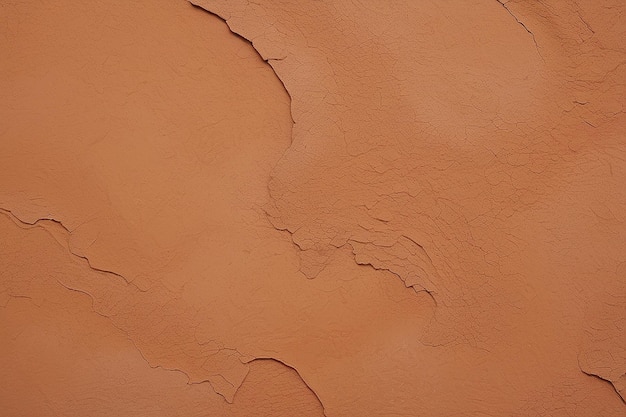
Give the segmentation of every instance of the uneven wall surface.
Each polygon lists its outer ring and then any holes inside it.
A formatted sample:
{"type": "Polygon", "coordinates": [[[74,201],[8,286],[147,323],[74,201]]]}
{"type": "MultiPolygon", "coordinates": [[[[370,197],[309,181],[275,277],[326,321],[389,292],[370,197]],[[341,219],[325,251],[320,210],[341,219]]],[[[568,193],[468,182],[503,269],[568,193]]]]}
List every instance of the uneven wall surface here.
{"type": "Polygon", "coordinates": [[[618,416],[626,414],[626,6],[622,0],[516,0],[386,1],[174,0],[84,2],[0,2],[0,407],[2,416],[618,416]]]}

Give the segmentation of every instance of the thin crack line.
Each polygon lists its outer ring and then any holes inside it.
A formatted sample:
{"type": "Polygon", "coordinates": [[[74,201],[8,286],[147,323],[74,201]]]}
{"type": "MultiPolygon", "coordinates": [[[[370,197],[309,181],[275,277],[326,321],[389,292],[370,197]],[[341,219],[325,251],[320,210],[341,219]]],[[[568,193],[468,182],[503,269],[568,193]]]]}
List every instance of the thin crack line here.
{"type": "Polygon", "coordinates": [[[545,63],[545,61],[542,55],[541,55],[539,47],[534,34],[522,21],[518,19],[518,17],[511,11],[507,5],[508,2],[506,2],[502,0],[496,0],[508,13],[508,14],[514,18],[516,22],[524,28],[524,30],[530,34],[538,54],[544,63],[545,63]]]}

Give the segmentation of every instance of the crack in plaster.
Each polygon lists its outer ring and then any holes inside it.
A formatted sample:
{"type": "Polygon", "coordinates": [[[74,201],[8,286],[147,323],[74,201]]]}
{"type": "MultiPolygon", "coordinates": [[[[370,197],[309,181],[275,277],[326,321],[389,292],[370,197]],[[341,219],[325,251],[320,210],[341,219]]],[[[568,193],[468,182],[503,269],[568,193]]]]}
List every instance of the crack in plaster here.
{"type": "MultiPolygon", "coordinates": [[[[220,391],[218,387],[209,379],[197,381],[193,381],[189,373],[180,368],[168,367],[152,364],[131,337],[129,333],[119,326],[107,315],[97,310],[95,306],[96,297],[87,291],[69,286],[57,279],[57,283],[69,291],[78,293],[89,296],[91,300],[92,311],[102,317],[105,318],[117,329],[124,334],[133,345],[147,364],[154,369],[159,368],[168,371],[183,373],[186,376],[188,385],[196,385],[208,382],[216,393],[229,403],[233,402],[235,394],[231,396],[226,393],[220,391]]],[[[53,218],[40,218],[32,222],[25,221],[14,214],[11,210],[4,208],[0,208],[0,212],[20,227],[24,227],[31,228],[36,227],[41,228],[49,232],[44,225],[44,222],[50,222],[62,228],[69,237],[72,233],[69,228],[60,221],[53,218]]],[[[99,268],[93,267],[87,257],[74,253],[69,246],[66,247],[59,242],[59,245],[66,248],[71,255],[83,261],[91,270],[120,278],[125,282],[127,286],[134,288],[136,291],[145,293],[147,291],[141,289],[123,276],[114,272],[99,268]]],[[[236,348],[222,347],[217,347],[213,355],[217,354],[223,351],[232,351],[236,353],[240,359],[249,356],[239,352],[236,348]]],[[[214,373],[213,376],[218,376],[233,387],[235,393],[239,387],[237,387],[223,375],[219,373],[214,373]]],[[[25,296],[8,294],[9,297],[16,298],[32,298],[25,296]]],[[[246,363],[242,359],[242,363],[246,363]]],[[[209,358],[208,356],[205,363],[209,358]]]]}
{"type": "Polygon", "coordinates": [[[538,54],[545,63],[543,56],[541,54],[537,41],[533,32],[515,15],[507,5],[509,1],[496,0],[507,12],[510,16],[514,18],[517,23],[523,27],[525,31],[531,35],[534,44],[538,54]]]}
{"type": "MultiPolygon", "coordinates": [[[[622,401],[626,405],[626,399],[623,393],[618,389],[617,382],[602,376],[589,370],[584,369],[584,366],[580,362],[580,356],[578,359],[578,366],[580,371],[584,374],[588,376],[596,378],[611,385],[613,389],[622,401]]],[[[626,373],[621,375],[620,379],[626,379],[626,373]]]]}

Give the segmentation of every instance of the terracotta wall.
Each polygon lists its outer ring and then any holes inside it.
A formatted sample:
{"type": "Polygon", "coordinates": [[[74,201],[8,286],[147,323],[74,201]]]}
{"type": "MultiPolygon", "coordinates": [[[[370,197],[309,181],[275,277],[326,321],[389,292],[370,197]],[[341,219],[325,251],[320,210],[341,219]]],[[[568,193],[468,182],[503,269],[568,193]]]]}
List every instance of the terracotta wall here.
{"type": "Polygon", "coordinates": [[[88,2],[0,2],[0,405],[0,416],[615,416],[626,414],[626,6],[622,0],[281,1],[159,0],[88,2]]]}

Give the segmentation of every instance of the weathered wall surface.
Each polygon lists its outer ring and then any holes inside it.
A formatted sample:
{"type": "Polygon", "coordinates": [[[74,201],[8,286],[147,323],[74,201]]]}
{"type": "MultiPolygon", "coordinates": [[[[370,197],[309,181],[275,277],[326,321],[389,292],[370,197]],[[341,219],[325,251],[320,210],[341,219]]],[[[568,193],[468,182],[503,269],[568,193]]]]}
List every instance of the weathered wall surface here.
{"type": "Polygon", "coordinates": [[[481,416],[617,416],[626,412],[626,6],[620,1],[479,1],[333,2],[173,0],[126,2],[116,0],[102,3],[8,1],[0,5],[0,92],[0,319],[0,405],[9,416],[58,415],[173,415],[481,416]]]}

